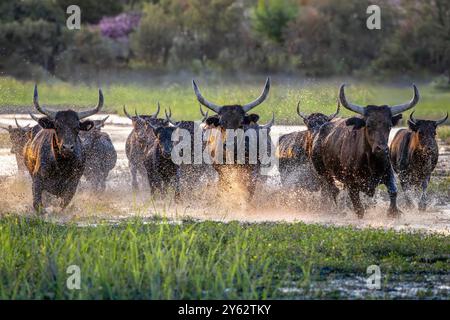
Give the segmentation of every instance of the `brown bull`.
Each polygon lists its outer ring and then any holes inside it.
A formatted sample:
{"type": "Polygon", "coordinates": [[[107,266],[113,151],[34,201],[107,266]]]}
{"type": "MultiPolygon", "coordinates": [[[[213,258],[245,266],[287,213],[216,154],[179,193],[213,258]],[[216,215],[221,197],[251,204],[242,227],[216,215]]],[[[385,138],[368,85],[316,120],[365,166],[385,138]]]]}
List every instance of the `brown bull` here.
{"type": "Polygon", "coordinates": [[[388,139],[391,128],[396,125],[401,118],[401,113],[414,107],[419,99],[419,93],[414,85],[414,97],[407,103],[390,107],[384,105],[380,106],[370,105],[363,107],[349,103],[345,96],[344,85],[341,85],[339,97],[341,104],[346,108],[361,115],[361,117],[356,117],[329,122],[321,126],[318,135],[314,138],[311,157],[315,169],[324,181],[323,190],[331,195],[335,200],[339,191],[334,183],[334,178],[343,183],[348,192],[355,211],[360,218],[364,215],[364,209],[360,200],[359,191],[363,192],[370,196],[374,195],[376,187],[380,184],[386,184],[390,199],[389,215],[394,216],[400,213],[396,203],[397,195],[397,188],[394,173],[389,158],[388,139]]]}
{"type": "MultiPolygon", "coordinates": [[[[228,105],[220,106],[205,99],[200,92],[196,82],[192,81],[194,91],[199,102],[217,114],[211,117],[206,120],[206,126],[215,128],[205,133],[206,141],[206,147],[212,157],[212,163],[219,176],[219,186],[224,187],[228,185],[227,176],[232,176],[235,172],[240,177],[248,193],[249,197],[251,197],[255,188],[256,175],[255,172],[260,168],[259,161],[252,163],[248,163],[249,150],[249,146],[246,139],[242,140],[237,144],[233,142],[235,149],[230,151],[227,145],[231,145],[230,139],[226,136],[236,132],[237,129],[243,130],[245,133],[256,134],[267,132],[267,128],[259,128],[255,123],[256,117],[249,117],[248,112],[263,102],[267,98],[270,88],[270,78],[267,78],[264,88],[261,94],[256,100],[244,105],[228,105]],[[230,164],[227,154],[228,155],[238,153],[245,156],[245,162],[236,161],[236,157],[229,157],[232,159],[230,164]],[[258,130],[255,130],[254,124],[258,130]],[[260,130],[265,129],[265,131],[260,130]]],[[[255,144],[253,147],[259,147],[255,144]]],[[[236,137],[233,138],[237,141],[236,137]]]]}
{"type": "Polygon", "coordinates": [[[26,166],[32,178],[33,208],[37,211],[41,211],[43,207],[42,200],[42,194],[44,190],[63,199],[62,208],[65,208],[69,204],[75,193],[80,179],[84,171],[86,156],[79,135],[79,131],[89,131],[94,125],[93,121],[88,120],[84,121],[79,121],[97,113],[103,107],[103,95],[100,89],[98,104],[94,109],[80,112],[76,112],[72,110],[60,111],[52,111],[40,106],[38,100],[38,95],[37,86],[35,86],[33,100],[36,110],[47,116],[38,119],[38,123],[43,129],[38,132],[32,140],[27,142],[24,148],[24,155],[26,166]]]}
{"type": "Polygon", "coordinates": [[[398,131],[391,143],[390,148],[390,156],[393,168],[399,177],[400,183],[405,194],[408,206],[412,207],[412,202],[408,194],[408,190],[412,188],[421,189],[421,196],[419,202],[419,210],[425,211],[426,207],[426,192],[430,179],[432,171],[434,170],[438,160],[439,154],[438,146],[435,138],[437,126],[444,123],[448,117],[448,112],[446,117],[438,121],[424,120],[416,120],[413,116],[414,111],[410,116],[408,123],[409,129],[403,129],[398,131]]]}
{"type": "Polygon", "coordinates": [[[321,113],[313,113],[309,115],[300,111],[300,100],[297,105],[297,114],[301,117],[308,130],[298,131],[283,135],[279,139],[276,154],[278,160],[281,183],[286,187],[294,179],[297,187],[303,187],[310,191],[317,191],[319,187],[318,178],[310,160],[311,149],[314,135],[319,131],[320,126],[327,122],[331,121],[338,115],[340,106],[339,102],[335,113],[328,116],[321,113]]]}
{"type": "Polygon", "coordinates": [[[147,179],[147,173],[144,164],[145,155],[147,151],[147,149],[151,147],[156,137],[152,129],[149,125],[150,121],[153,125],[168,124],[164,119],[157,118],[160,110],[160,106],[158,102],[157,111],[150,115],[138,115],[135,111],[135,116],[129,115],[124,105],[123,109],[125,114],[132,122],[133,129],[127,138],[125,148],[126,153],[132,178],[132,187],[133,191],[138,191],[137,173],[139,172],[144,179],[147,179]]]}
{"type": "Polygon", "coordinates": [[[23,149],[25,145],[41,128],[38,124],[32,127],[28,126],[30,125],[25,126],[21,126],[15,118],[16,127],[10,126],[12,125],[6,126],[0,125],[0,128],[8,131],[11,143],[11,148],[10,152],[15,155],[17,165],[18,169],[18,173],[21,174],[27,171],[24,160],[23,149]]]}

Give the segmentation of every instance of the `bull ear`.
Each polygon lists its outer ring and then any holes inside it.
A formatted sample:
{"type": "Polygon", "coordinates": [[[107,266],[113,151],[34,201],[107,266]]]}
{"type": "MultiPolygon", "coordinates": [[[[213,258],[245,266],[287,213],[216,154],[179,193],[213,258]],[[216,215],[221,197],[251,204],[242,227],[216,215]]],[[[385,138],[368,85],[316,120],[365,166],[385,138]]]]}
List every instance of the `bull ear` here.
{"type": "Polygon", "coordinates": [[[258,114],[251,114],[247,117],[249,117],[249,121],[250,123],[252,122],[256,123],[258,122],[260,117],[259,116],[258,114]]]}
{"type": "Polygon", "coordinates": [[[345,123],[346,123],[347,126],[353,126],[353,130],[357,130],[365,126],[366,125],[365,120],[360,118],[354,117],[347,119],[345,123]]]}
{"type": "Polygon", "coordinates": [[[88,131],[92,129],[95,125],[93,121],[89,120],[87,120],[82,122],[80,121],[79,127],[81,131],[88,131]]]}
{"type": "Polygon", "coordinates": [[[397,125],[400,120],[401,118],[402,120],[402,114],[399,114],[392,117],[392,125],[395,126],[397,125]]]}
{"type": "Polygon", "coordinates": [[[417,125],[413,122],[410,120],[408,120],[408,127],[413,131],[417,131],[417,125]]]}
{"type": "Polygon", "coordinates": [[[44,129],[55,129],[54,121],[47,117],[43,117],[38,120],[38,125],[44,129]]]}
{"type": "Polygon", "coordinates": [[[219,125],[219,121],[218,117],[214,117],[214,116],[212,117],[208,117],[205,122],[208,126],[217,126],[219,125]]]}

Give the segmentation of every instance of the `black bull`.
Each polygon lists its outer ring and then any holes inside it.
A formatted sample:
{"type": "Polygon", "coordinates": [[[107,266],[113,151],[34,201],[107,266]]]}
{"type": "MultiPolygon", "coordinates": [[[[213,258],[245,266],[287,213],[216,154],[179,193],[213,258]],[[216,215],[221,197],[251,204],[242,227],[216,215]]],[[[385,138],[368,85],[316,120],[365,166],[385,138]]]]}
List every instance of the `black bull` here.
{"type": "Polygon", "coordinates": [[[86,159],[84,174],[83,174],[87,181],[92,185],[95,190],[104,191],[106,187],[106,181],[110,171],[115,167],[117,160],[117,153],[112,142],[110,137],[106,132],[102,132],[101,129],[104,125],[106,120],[109,116],[101,120],[94,120],[94,127],[89,131],[83,131],[79,133],[82,141],[83,150],[85,151],[86,159]]]}
{"type": "Polygon", "coordinates": [[[39,124],[43,129],[30,141],[25,145],[24,152],[25,162],[32,179],[33,206],[36,211],[40,211],[43,209],[42,198],[42,192],[46,191],[63,199],[62,208],[65,208],[69,204],[75,193],[80,179],[84,171],[86,157],[78,134],[81,131],[89,131],[94,125],[93,121],[79,121],[98,112],[103,107],[103,94],[99,89],[99,100],[96,108],[87,111],[77,112],[71,110],[63,111],[50,111],[39,105],[38,100],[38,93],[36,85],[34,92],[33,100],[35,108],[41,113],[47,116],[39,119],[39,124]]]}
{"type": "Polygon", "coordinates": [[[354,209],[359,217],[364,216],[364,209],[360,201],[359,192],[363,192],[370,196],[374,195],[376,187],[381,183],[386,185],[390,198],[389,216],[397,216],[400,212],[396,204],[397,190],[394,173],[390,162],[388,144],[389,131],[401,118],[401,113],[415,106],[419,99],[418,89],[414,85],[414,96],[410,102],[392,107],[371,105],[363,107],[347,102],[344,91],[344,85],[341,85],[339,97],[341,104],[346,108],[363,116],[329,122],[321,127],[318,135],[314,138],[311,157],[315,169],[324,181],[323,190],[329,193],[335,200],[339,191],[334,183],[334,179],[342,182],[349,193],[354,209]]]}
{"type": "Polygon", "coordinates": [[[405,194],[408,206],[412,207],[412,202],[407,192],[412,188],[417,189],[421,189],[421,196],[419,202],[419,210],[425,210],[427,201],[426,196],[426,190],[430,180],[431,174],[435,168],[438,161],[439,153],[438,146],[435,138],[437,126],[444,123],[448,117],[448,112],[446,117],[438,121],[426,120],[416,120],[413,116],[414,111],[410,116],[408,123],[409,129],[403,129],[398,131],[392,141],[390,147],[390,156],[393,168],[399,177],[400,183],[405,194]]]}
{"type": "MultiPolygon", "coordinates": [[[[271,155],[273,150],[271,141],[269,137],[269,131],[271,124],[266,128],[258,125],[249,118],[248,112],[252,109],[260,104],[267,98],[270,88],[270,79],[267,78],[265,86],[261,94],[256,100],[244,105],[230,105],[220,106],[209,101],[203,97],[195,81],[193,79],[193,88],[197,98],[200,103],[216,113],[216,115],[206,120],[208,130],[205,136],[206,143],[206,147],[211,155],[213,167],[217,171],[219,178],[219,185],[222,189],[231,183],[226,178],[234,173],[244,185],[248,193],[250,199],[254,192],[261,165],[260,159],[262,153],[259,146],[261,145],[259,139],[263,138],[266,142],[266,148],[270,150],[271,155]],[[252,147],[249,143],[251,133],[256,139],[256,153],[259,157],[255,163],[253,164],[248,161],[251,155],[250,148],[252,147]],[[231,149],[226,146],[231,144],[230,137],[226,137],[232,132],[234,132],[238,129],[244,130],[244,139],[234,138],[233,145],[237,148],[231,149]],[[227,152],[232,152],[228,159],[234,159],[227,163],[226,156],[227,152]],[[245,160],[242,163],[242,155],[245,160]]],[[[255,139],[252,139],[254,145],[255,139]]]]}
{"type": "Polygon", "coordinates": [[[281,183],[286,187],[294,183],[294,187],[305,189],[309,191],[317,191],[320,187],[319,182],[319,178],[316,173],[310,160],[313,138],[318,132],[321,126],[327,122],[331,121],[338,115],[340,106],[338,101],[337,111],[333,114],[328,116],[321,113],[306,114],[300,111],[300,101],[297,105],[297,114],[301,117],[308,130],[298,131],[280,136],[278,143],[276,154],[277,157],[281,183]]]}

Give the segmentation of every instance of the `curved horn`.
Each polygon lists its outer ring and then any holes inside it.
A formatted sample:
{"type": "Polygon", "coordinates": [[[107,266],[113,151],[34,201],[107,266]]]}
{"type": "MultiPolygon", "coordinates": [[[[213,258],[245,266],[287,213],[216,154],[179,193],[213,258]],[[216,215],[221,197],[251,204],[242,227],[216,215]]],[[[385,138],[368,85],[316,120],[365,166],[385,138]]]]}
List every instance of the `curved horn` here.
{"type": "Polygon", "coordinates": [[[37,84],[35,84],[34,91],[33,99],[33,103],[37,111],[47,116],[51,119],[54,119],[56,115],[56,112],[54,111],[48,110],[43,107],[40,106],[39,103],[37,84]]]}
{"type": "Polygon", "coordinates": [[[35,121],[37,122],[41,119],[31,113],[29,113],[30,117],[35,121]]]}
{"type": "Polygon", "coordinates": [[[3,129],[8,131],[8,132],[13,128],[11,126],[7,126],[3,125],[0,124],[0,129],[3,129]]]}
{"type": "Polygon", "coordinates": [[[202,105],[199,105],[200,111],[203,117],[202,120],[203,123],[208,117],[208,109],[205,114],[205,112],[204,112],[201,106],[202,105]]]}
{"type": "Polygon", "coordinates": [[[105,124],[106,121],[109,117],[109,115],[104,118],[105,119],[100,120],[99,126],[98,124],[96,127],[98,129],[102,128],[105,124]]]}
{"type": "Polygon", "coordinates": [[[157,118],[158,115],[160,111],[160,104],[158,100],[157,105],[157,111],[155,113],[151,114],[152,119],[153,118],[157,118]]]}
{"type": "MultiPolygon", "coordinates": [[[[123,110],[125,115],[131,120],[133,120],[133,118],[127,111],[125,105],[123,105],[123,110]]],[[[137,116],[137,113],[136,114],[137,116]]]]}
{"type": "Polygon", "coordinates": [[[448,118],[448,111],[446,115],[444,118],[443,118],[439,120],[435,121],[436,125],[440,125],[444,123],[448,118]]]}
{"type": "Polygon", "coordinates": [[[243,108],[246,113],[263,102],[267,98],[270,88],[270,77],[267,77],[265,85],[263,90],[260,96],[255,100],[245,105],[243,105],[243,108]]]}
{"type": "Polygon", "coordinates": [[[415,109],[410,115],[409,120],[414,124],[416,124],[417,121],[416,120],[413,116],[413,115],[415,111],[415,109]]]}
{"type": "Polygon", "coordinates": [[[275,118],[273,110],[272,113],[272,118],[269,123],[266,124],[262,126],[259,127],[263,129],[268,129],[272,127],[275,121],[275,118]]]}
{"type": "Polygon", "coordinates": [[[304,121],[308,116],[309,115],[300,111],[300,101],[299,99],[297,106],[297,113],[304,121]]]}
{"type": "Polygon", "coordinates": [[[330,121],[336,117],[339,113],[340,109],[340,103],[338,98],[337,100],[337,109],[335,113],[330,115],[328,118],[329,120],[330,121]]]}
{"type": "Polygon", "coordinates": [[[361,106],[349,103],[346,98],[344,90],[345,84],[342,84],[340,88],[339,94],[339,98],[341,103],[344,107],[361,115],[364,115],[365,113],[365,108],[361,106]]]}
{"type": "Polygon", "coordinates": [[[99,96],[97,106],[94,108],[95,109],[78,112],[78,116],[80,120],[81,119],[86,118],[95,114],[99,112],[102,108],[104,103],[104,99],[103,94],[101,89],[99,89],[99,96]]]}
{"type": "Polygon", "coordinates": [[[169,113],[168,115],[166,108],[165,111],[166,121],[170,123],[173,127],[174,125],[174,127],[179,125],[178,123],[178,125],[174,122],[171,120],[171,115],[172,113],[170,107],[169,108],[169,113]]]}
{"type": "Polygon", "coordinates": [[[16,117],[14,117],[15,123],[17,127],[17,128],[22,129],[29,129],[27,128],[31,125],[27,124],[26,126],[21,126],[18,122],[16,117]]]}
{"type": "Polygon", "coordinates": [[[413,86],[414,94],[412,98],[409,102],[404,104],[392,106],[391,109],[390,107],[392,115],[395,115],[403,112],[414,107],[418,102],[420,97],[419,94],[417,87],[416,87],[414,83],[413,86]]]}
{"type": "Polygon", "coordinates": [[[210,102],[203,97],[195,81],[196,80],[192,80],[192,83],[194,91],[198,101],[202,104],[216,113],[219,113],[221,107],[215,104],[210,102]]]}

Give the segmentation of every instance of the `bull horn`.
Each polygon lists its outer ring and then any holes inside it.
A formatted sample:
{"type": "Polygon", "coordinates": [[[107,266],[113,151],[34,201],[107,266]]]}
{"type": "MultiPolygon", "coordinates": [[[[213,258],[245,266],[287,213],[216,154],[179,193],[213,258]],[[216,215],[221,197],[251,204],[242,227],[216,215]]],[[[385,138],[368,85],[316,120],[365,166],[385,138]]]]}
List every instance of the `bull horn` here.
{"type": "Polygon", "coordinates": [[[172,113],[170,107],[169,108],[169,113],[168,115],[166,108],[165,111],[166,121],[171,124],[171,125],[175,127],[178,126],[176,123],[171,120],[171,115],[172,113]]]}
{"type": "Polygon", "coordinates": [[[336,117],[339,113],[340,109],[340,103],[338,98],[337,100],[337,109],[335,113],[330,115],[328,118],[329,120],[330,121],[336,117]]]}
{"type": "Polygon", "coordinates": [[[273,110],[272,112],[272,118],[269,123],[266,124],[262,126],[259,127],[262,129],[268,129],[272,127],[275,121],[275,118],[273,110]]]}
{"type": "Polygon", "coordinates": [[[361,106],[349,103],[346,98],[344,89],[345,85],[346,84],[342,84],[340,88],[339,97],[339,99],[342,105],[346,108],[352,111],[364,116],[365,112],[365,108],[361,106]]]}
{"type": "Polygon", "coordinates": [[[300,101],[299,99],[297,106],[297,113],[304,121],[308,116],[307,114],[300,111],[300,101]]]}
{"type": "Polygon", "coordinates": [[[8,131],[8,132],[13,128],[10,126],[0,125],[0,129],[3,129],[8,131]]]}
{"type": "Polygon", "coordinates": [[[263,90],[260,96],[255,100],[243,106],[243,108],[246,113],[250,111],[253,108],[264,102],[268,95],[270,88],[270,77],[267,77],[265,85],[263,90]]]}
{"type": "Polygon", "coordinates": [[[102,128],[105,124],[106,121],[109,117],[109,115],[107,116],[103,119],[101,121],[99,125],[95,127],[98,129],[102,128]]]}
{"type": "Polygon", "coordinates": [[[409,120],[410,118],[410,121],[414,124],[416,124],[417,121],[416,120],[413,116],[413,115],[415,111],[415,109],[410,115],[409,120]]]}
{"type": "Polygon", "coordinates": [[[203,119],[202,117],[202,122],[204,122],[208,117],[208,109],[205,114],[205,112],[204,112],[201,106],[202,105],[199,105],[200,111],[202,115],[203,119]]]}
{"type": "Polygon", "coordinates": [[[414,107],[418,102],[420,97],[419,94],[417,87],[413,84],[414,95],[411,100],[407,103],[399,105],[392,106],[390,109],[391,109],[392,116],[393,115],[399,114],[405,111],[414,107]]]}
{"type": "Polygon", "coordinates": [[[160,111],[160,104],[158,100],[157,105],[157,111],[155,113],[151,114],[152,119],[153,118],[157,118],[158,115],[160,111]]]}
{"type": "Polygon", "coordinates": [[[99,89],[99,96],[97,106],[94,108],[95,109],[78,112],[78,116],[80,120],[81,119],[86,118],[95,114],[99,112],[102,108],[104,103],[104,99],[103,94],[101,89],[99,89]]]}
{"type": "Polygon", "coordinates": [[[446,115],[444,118],[443,118],[439,120],[435,121],[436,125],[437,126],[443,124],[448,118],[448,111],[446,115]]]}
{"type": "Polygon", "coordinates": [[[33,103],[37,111],[47,116],[51,119],[54,119],[56,115],[56,111],[54,111],[48,110],[43,107],[42,108],[39,104],[39,100],[38,93],[37,84],[35,84],[34,91],[33,99],[33,103]]]}
{"type": "MultiPolygon", "coordinates": [[[[125,105],[123,105],[123,110],[125,115],[131,120],[133,120],[133,118],[127,111],[125,105]]],[[[136,115],[137,117],[137,112],[136,115]]]]}
{"type": "Polygon", "coordinates": [[[14,117],[15,123],[17,127],[17,128],[22,129],[29,129],[27,128],[31,125],[28,124],[24,127],[19,124],[16,117],[14,117]]]}
{"type": "Polygon", "coordinates": [[[215,104],[210,102],[203,97],[195,81],[196,80],[192,80],[192,83],[194,91],[198,101],[206,107],[210,109],[216,113],[219,113],[221,108],[221,107],[215,104]]]}
{"type": "Polygon", "coordinates": [[[31,113],[29,113],[30,117],[35,121],[37,122],[41,119],[31,113]]]}

